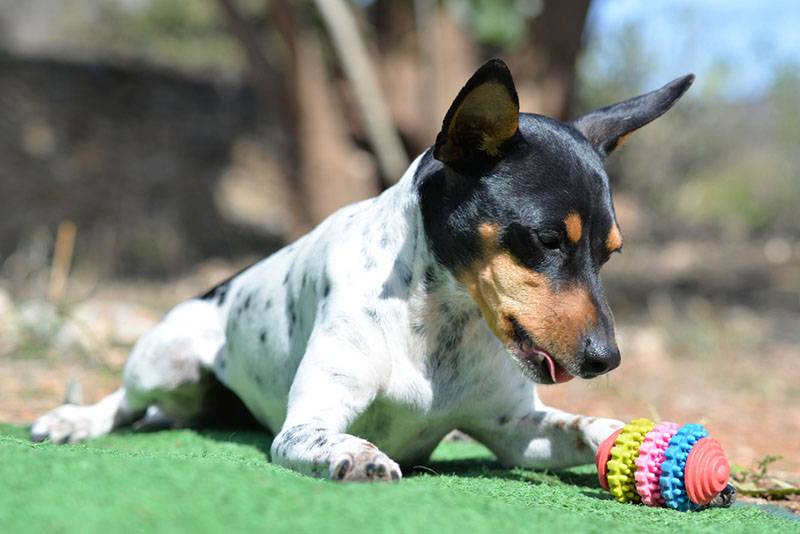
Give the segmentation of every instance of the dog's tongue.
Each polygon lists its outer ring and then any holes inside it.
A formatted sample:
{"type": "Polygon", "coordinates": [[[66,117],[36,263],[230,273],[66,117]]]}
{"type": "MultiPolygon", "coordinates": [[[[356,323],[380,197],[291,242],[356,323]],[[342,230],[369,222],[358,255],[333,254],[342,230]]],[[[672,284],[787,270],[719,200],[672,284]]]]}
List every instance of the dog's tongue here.
{"type": "Polygon", "coordinates": [[[554,383],[563,383],[573,379],[574,377],[559,364],[549,355],[545,354],[545,358],[547,363],[550,376],[554,383]]]}

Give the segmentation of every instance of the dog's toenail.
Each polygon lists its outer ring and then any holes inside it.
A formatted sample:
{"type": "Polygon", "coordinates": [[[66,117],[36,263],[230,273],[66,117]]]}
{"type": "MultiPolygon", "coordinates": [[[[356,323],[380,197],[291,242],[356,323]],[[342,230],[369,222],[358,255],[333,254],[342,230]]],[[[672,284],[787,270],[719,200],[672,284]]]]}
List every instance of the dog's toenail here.
{"type": "Polygon", "coordinates": [[[400,473],[397,471],[393,471],[395,470],[391,471],[391,479],[394,480],[399,480],[400,478],[400,473]]]}
{"type": "Polygon", "coordinates": [[[385,478],[386,476],[386,467],[383,465],[378,465],[376,469],[376,475],[380,478],[385,478]]]}

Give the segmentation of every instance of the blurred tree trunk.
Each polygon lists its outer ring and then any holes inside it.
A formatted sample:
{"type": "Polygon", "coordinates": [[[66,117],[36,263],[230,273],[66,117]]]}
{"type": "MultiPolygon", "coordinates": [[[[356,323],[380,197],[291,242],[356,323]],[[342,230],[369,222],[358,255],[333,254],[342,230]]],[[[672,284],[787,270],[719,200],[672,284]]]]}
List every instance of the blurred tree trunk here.
{"type": "MultiPolygon", "coordinates": [[[[319,39],[314,29],[298,21],[302,19],[301,9],[285,0],[274,0],[267,3],[267,12],[285,46],[285,52],[279,60],[283,83],[279,90],[284,116],[280,119],[288,131],[289,145],[280,157],[284,163],[282,172],[294,220],[286,237],[290,240],[300,236],[341,206],[375,195],[378,191],[375,165],[367,153],[359,149],[351,142],[346,120],[338,103],[319,39]]],[[[251,81],[257,93],[265,96],[275,91],[261,73],[274,68],[274,57],[267,57],[260,44],[261,38],[250,27],[233,0],[218,0],[227,18],[231,31],[243,48],[248,61],[251,81]]]]}
{"type": "Polygon", "coordinates": [[[508,57],[508,62],[515,79],[524,110],[540,113],[560,119],[567,119],[574,86],[576,61],[582,45],[582,37],[591,0],[544,0],[541,12],[528,22],[528,31],[524,44],[508,57]]]}
{"type": "MultiPolygon", "coordinates": [[[[343,35],[328,12],[323,14],[345,71],[334,73],[330,67],[331,53],[326,54],[327,40],[321,41],[309,5],[280,0],[266,2],[268,19],[284,42],[285,52],[266,59],[256,40],[235,10],[235,0],[218,0],[228,15],[231,28],[248,56],[254,86],[260,84],[258,71],[276,61],[283,76],[282,96],[293,146],[286,151],[293,165],[287,166],[286,183],[292,193],[292,205],[298,219],[291,236],[297,236],[341,205],[370,196],[378,190],[379,167],[389,168],[377,149],[374,116],[366,117],[365,95],[384,92],[392,119],[411,152],[419,153],[430,145],[454,96],[479,64],[495,54],[508,61],[517,83],[523,109],[562,118],[567,114],[573,88],[575,67],[590,0],[543,0],[541,12],[529,19],[522,44],[503,51],[478,42],[470,30],[445,3],[438,0],[376,0],[367,8],[349,7],[349,33],[365,31],[364,43],[359,35],[348,35],[360,43],[361,63],[376,65],[380,89],[374,87],[366,92],[352,65],[346,65],[353,51],[342,46],[343,35]],[[356,146],[359,142],[373,150],[373,158],[356,146]],[[364,18],[360,27],[354,23],[353,16],[364,18]]],[[[400,177],[395,169],[394,176],[383,176],[393,181],[400,177]]],[[[318,9],[329,3],[319,2],[318,9]]]]}
{"type": "MultiPolygon", "coordinates": [[[[290,238],[301,235],[315,223],[305,198],[304,182],[299,171],[303,143],[303,139],[299,132],[299,104],[297,98],[296,76],[293,70],[296,62],[294,49],[289,45],[288,73],[283,77],[284,85],[277,89],[283,102],[284,116],[281,121],[289,131],[290,142],[278,159],[281,163],[281,171],[294,220],[290,225],[290,238]]],[[[229,29],[241,46],[247,59],[250,80],[254,91],[264,105],[273,97],[274,91],[271,81],[265,74],[274,69],[261,46],[260,40],[236,6],[234,0],[218,0],[219,5],[227,21],[229,29]]]]}
{"type": "Polygon", "coordinates": [[[373,42],[380,57],[381,76],[393,116],[400,130],[415,152],[423,150],[432,143],[446,111],[456,94],[480,63],[494,56],[499,56],[509,64],[517,85],[523,110],[541,113],[563,119],[567,117],[572,97],[576,62],[591,0],[543,0],[541,12],[527,21],[527,32],[522,43],[511,49],[501,49],[480,44],[474,36],[444,3],[436,0],[378,0],[366,11],[374,30],[373,42]]]}
{"type": "Polygon", "coordinates": [[[338,61],[346,75],[360,112],[366,133],[376,158],[384,184],[390,185],[399,179],[407,167],[409,162],[393,121],[389,114],[384,97],[355,16],[346,0],[314,0],[318,11],[322,18],[337,55],[338,61]]]}

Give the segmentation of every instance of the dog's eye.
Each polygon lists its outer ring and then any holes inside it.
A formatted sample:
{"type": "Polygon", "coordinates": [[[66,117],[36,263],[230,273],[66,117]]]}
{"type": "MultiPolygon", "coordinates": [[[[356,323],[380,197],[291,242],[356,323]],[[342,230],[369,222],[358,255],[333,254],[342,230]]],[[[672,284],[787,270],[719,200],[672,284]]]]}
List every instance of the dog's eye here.
{"type": "Polygon", "coordinates": [[[562,233],[554,230],[541,230],[537,232],[537,234],[539,240],[543,246],[549,249],[560,249],[562,244],[562,233]]]}
{"type": "Polygon", "coordinates": [[[504,234],[503,241],[503,246],[512,252],[520,262],[529,267],[534,268],[542,261],[543,255],[542,247],[535,233],[529,228],[517,223],[511,223],[504,234]]]}

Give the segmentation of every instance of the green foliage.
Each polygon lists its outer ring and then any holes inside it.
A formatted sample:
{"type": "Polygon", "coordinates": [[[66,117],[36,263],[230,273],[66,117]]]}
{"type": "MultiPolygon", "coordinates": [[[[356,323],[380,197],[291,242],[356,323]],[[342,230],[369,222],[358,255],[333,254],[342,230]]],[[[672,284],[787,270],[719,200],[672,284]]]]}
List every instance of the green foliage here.
{"type": "MultiPolygon", "coordinates": [[[[210,67],[222,71],[236,71],[242,64],[239,46],[227,31],[223,14],[215,1],[151,0],[130,6],[114,2],[98,3],[96,11],[71,10],[71,16],[62,21],[62,29],[72,40],[84,43],[86,48],[101,51],[103,56],[112,58],[143,59],[156,64],[191,69],[205,69],[210,67]]],[[[235,2],[245,15],[255,22],[263,21],[265,2],[254,0],[243,0],[235,2]]]]}
{"type": "Polygon", "coordinates": [[[527,29],[527,19],[538,14],[542,6],[542,1],[496,0],[450,0],[448,4],[449,8],[456,13],[459,18],[463,20],[479,42],[502,49],[509,49],[521,43],[525,36],[527,29]]]}
{"type": "Polygon", "coordinates": [[[800,64],[787,64],[777,71],[772,89],[768,95],[776,110],[778,125],[779,141],[792,150],[797,155],[797,148],[800,144],[800,64]]]}
{"type": "Polygon", "coordinates": [[[624,29],[610,38],[601,39],[597,36],[591,34],[578,60],[576,71],[576,105],[578,112],[587,112],[593,109],[607,105],[629,95],[636,95],[643,85],[647,65],[652,62],[643,45],[645,38],[638,27],[632,22],[625,25],[624,29]]]}
{"type": "Polygon", "coordinates": [[[735,147],[729,154],[687,175],[686,180],[676,191],[676,210],[685,220],[694,224],[712,224],[737,227],[744,230],[761,231],[772,229],[789,229],[794,221],[797,200],[800,196],[800,182],[785,162],[789,155],[772,146],[750,147],[735,147]]]}
{"type": "Polygon", "coordinates": [[[732,466],[732,482],[739,493],[774,500],[787,499],[791,497],[800,495],[800,487],[796,483],[796,476],[794,483],[772,475],[769,471],[770,465],[784,458],[779,455],[766,455],[758,461],[756,468],[746,468],[739,466],[732,466]]]}

